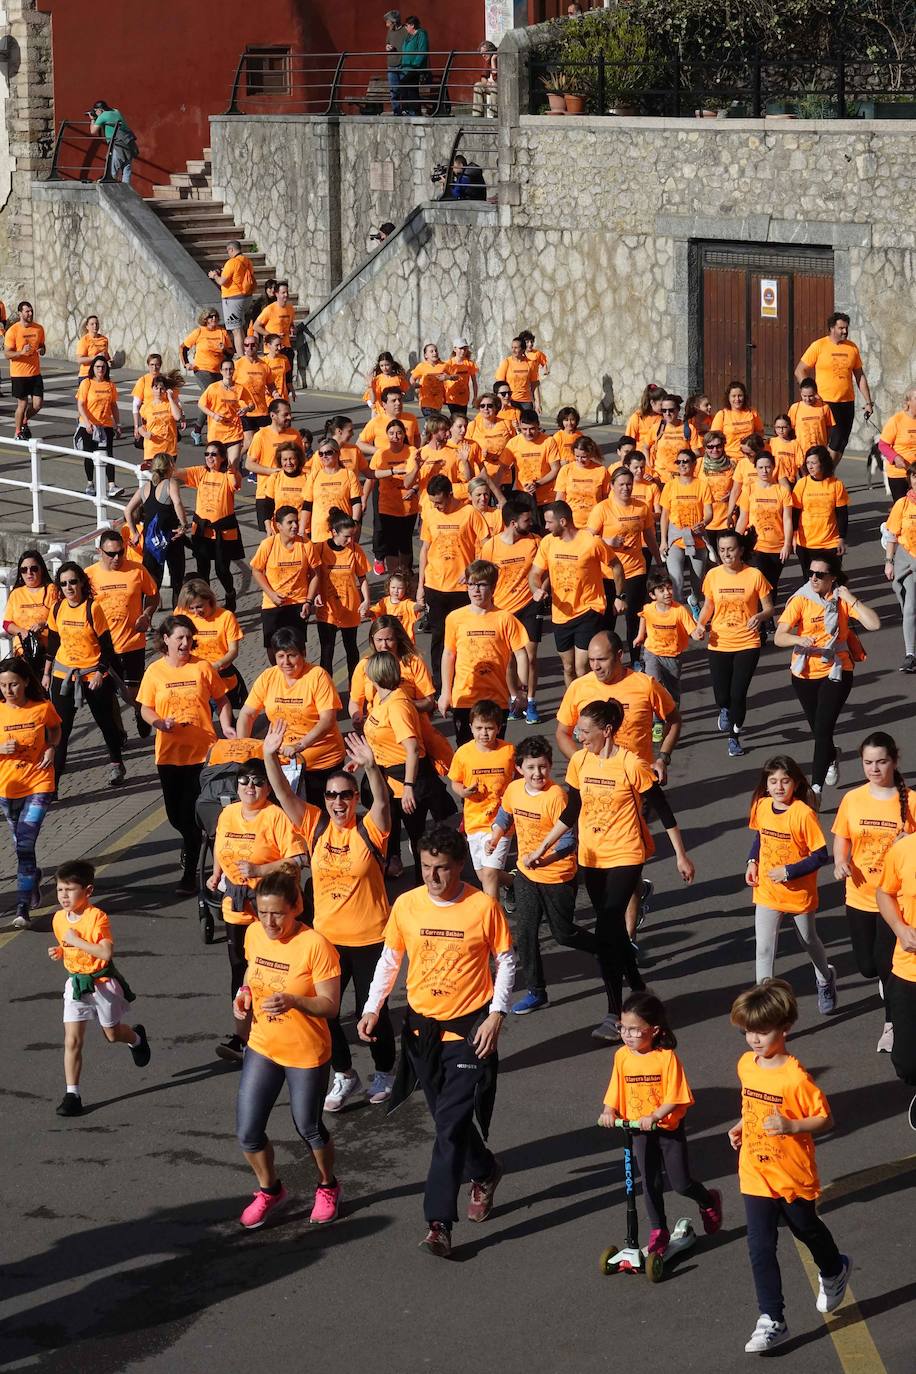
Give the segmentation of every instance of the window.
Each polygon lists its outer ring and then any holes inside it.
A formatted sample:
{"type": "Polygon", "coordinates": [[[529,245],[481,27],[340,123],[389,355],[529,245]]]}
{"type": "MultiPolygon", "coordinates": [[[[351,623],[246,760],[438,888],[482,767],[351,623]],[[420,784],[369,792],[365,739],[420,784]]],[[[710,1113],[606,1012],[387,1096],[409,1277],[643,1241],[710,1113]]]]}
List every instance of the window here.
{"type": "Polygon", "coordinates": [[[290,89],[290,62],[291,50],[287,47],[248,48],[246,60],[246,91],[248,96],[281,95],[288,94],[290,89]]]}

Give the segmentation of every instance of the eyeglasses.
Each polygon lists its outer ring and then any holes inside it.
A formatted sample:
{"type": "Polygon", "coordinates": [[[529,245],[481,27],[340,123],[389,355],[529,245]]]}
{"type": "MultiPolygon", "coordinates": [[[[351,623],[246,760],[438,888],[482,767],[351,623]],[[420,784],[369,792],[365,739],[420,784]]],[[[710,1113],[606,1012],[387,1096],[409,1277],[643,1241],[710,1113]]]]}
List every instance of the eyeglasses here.
{"type": "Polygon", "coordinates": [[[79,588],[81,584],[78,579],[69,579],[65,580],[61,580],[59,584],[61,588],[74,587],[79,588]]]}
{"type": "Polygon", "coordinates": [[[824,580],[829,578],[832,574],[828,571],[818,571],[812,569],[809,574],[809,579],[824,580]]]}
{"type": "Polygon", "coordinates": [[[675,459],[675,464],[678,465],[692,466],[696,459],[680,458],[675,459]]]}
{"type": "Polygon", "coordinates": [[[254,340],[245,340],[243,346],[246,348],[253,348],[257,347],[257,342],[254,340]]]}
{"type": "Polygon", "coordinates": [[[205,456],[210,457],[222,457],[222,453],[218,450],[214,449],[206,449],[205,452],[205,456]]]}
{"type": "Polygon", "coordinates": [[[490,587],[492,583],[479,581],[467,583],[468,590],[475,589],[484,589],[490,587]]]}
{"type": "Polygon", "coordinates": [[[37,565],[21,565],[20,571],[23,573],[41,573],[41,568],[37,565]]]}
{"type": "Polygon", "coordinates": [[[357,794],[355,791],[348,789],[343,791],[325,790],[324,794],[325,800],[356,800],[357,794]]]}
{"type": "Polygon", "coordinates": [[[238,776],[238,785],[242,786],[265,787],[268,785],[267,780],[257,776],[246,776],[238,776]]]}
{"type": "Polygon", "coordinates": [[[338,451],[335,449],[318,449],[318,456],[336,457],[338,451]]]}

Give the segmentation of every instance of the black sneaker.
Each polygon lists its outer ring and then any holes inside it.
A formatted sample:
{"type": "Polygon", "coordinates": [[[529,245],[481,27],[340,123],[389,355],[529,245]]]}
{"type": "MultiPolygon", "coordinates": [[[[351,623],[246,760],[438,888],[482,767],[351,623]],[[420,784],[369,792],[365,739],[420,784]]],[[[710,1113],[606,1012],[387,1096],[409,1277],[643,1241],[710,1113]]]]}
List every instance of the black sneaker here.
{"type": "Polygon", "coordinates": [[[63,1117],[74,1117],[83,1114],[83,1107],[81,1098],[77,1093],[66,1092],[56,1109],[56,1115],[63,1117]]]}
{"type": "Polygon", "coordinates": [[[140,1039],[139,1044],[129,1047],[135,1066],[142,1068],[149,1064],[151,1056],[151,1052],[144,1026],[137,1024],[134,1029],[140,1039]]]}
{"type": "Polygon", "coordinates": [[[911,654],[907,654],[897,671],[910,674],[916,673],[916,656],[911,654]]]}
{"type": "Polygon", "coordinates": [[[241,1063],[243,1059],[243,1043],[238,1035],[233,1034],[216,1046],[215,1053],[217,1057],[224,1061],[237,1063],[241,1063]]]}
{"type": "Polygon", "coordinates": [[[198,889],[196,869],[196,865],[192,866],[185,866],[182,876],[177,885],[177,891],[183,895],[187,895],[196,894],[198,889]]]}
{"type": "Polygon", "coordinates": [[[33,437],[31,430],[28,424],[24,424],[19,432],[22,439],[29,440],[33,437]]]}

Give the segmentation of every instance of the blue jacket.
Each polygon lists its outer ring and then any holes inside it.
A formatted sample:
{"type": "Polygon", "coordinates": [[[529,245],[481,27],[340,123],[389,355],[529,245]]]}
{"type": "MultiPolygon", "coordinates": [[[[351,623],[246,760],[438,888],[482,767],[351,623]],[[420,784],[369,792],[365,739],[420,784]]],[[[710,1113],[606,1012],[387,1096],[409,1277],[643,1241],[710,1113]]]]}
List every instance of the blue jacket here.
{"type": "Polygon", "coordinates": [[[401,71],[414,70],[421,71],[427,68],[428,64],[429,42],[428,35],[424,29],[420,28],[412,35],[408,33],[404,41],[401,53],[401,71]]]}

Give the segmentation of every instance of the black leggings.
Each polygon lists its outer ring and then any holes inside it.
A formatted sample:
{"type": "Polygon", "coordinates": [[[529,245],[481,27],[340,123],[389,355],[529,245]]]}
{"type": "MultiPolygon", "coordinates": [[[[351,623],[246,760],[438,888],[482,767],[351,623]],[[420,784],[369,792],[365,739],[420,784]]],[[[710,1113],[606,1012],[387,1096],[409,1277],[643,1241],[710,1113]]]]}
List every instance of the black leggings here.
{"type": "Polygon", "coordinates": [[[200,792],[200,779],[202,764],[179,765],[161,764],[157,766],[167,817],[170,824],[180,835],[185,853],[185,869],[192,870],[196,868],[201,846],[201,832],[195,814],[196,802],[200,792]]]}
{"type": "MultiPolygon", "coordinates": [[[[84,462],[84,472],[88,483],[95,483],[95,468],[92,456],[102,446],[93,439],[90,431],[86,430],[81,424],[77,429],[74,442],[74,446],[85,453],[84,462]]],[[[108,457],[113,457],[114,427],[104,427],[105,438],[104,451],[108,457]]],[[[113,464],[105,464],[105,480],[112,485],[115,481],[115,469],[113,464]]]]}
{"type": "Polygon", "coordinates": [[[333,661],[337,634],[341,636],[346,657],[348,681],[352,679],[353,673],[359,661],[359,652],[357,642],[358,626],[339,627],[329,622],[317,621],[317,628],[320,650],[320,665],[329,675],[333,675],[333,661]]]}
{"type": "Polygon", "coordinates": [[[595,936],[597,944],[597,957],[607,996],[609,1013],[619,1018],[622,1006],[622,989],[624,976],[633,991],[644,990],[645,984],[639,972],[625,922],[626,909],[640,881],[643,865],[639,864],[601,869],[580,865],[580,869],[596,918],[595,936]]]}
{"type": "Polygon", "coordinates": [[[737,733],[744,722],[747,710],[747,698],[751,682],[759,661],[760,649],[754,648],[733,652],[710,650],[708,657],[710,672],[716,704],[720,711],[728,709],[732,732],[737,733]]]}
{"type": "MultiPolygon", "coordinates": [[[[357,1015],[361,1017],[375,969],[384,944],[379,942],[365,946],[335,946],[339,955],[341,968],[340,983],[341,1005],[344,991],[352,979],[357,1015]]],[[[376,1071],[388,1073],[394,1068],[396,1053],[395,1040],[386,1001],[379,1012],[374,1042],[370,1044],[370,1051],[376,1071]]],[[[335,1072],[348,1072],[352,1067],[351,1050],[338,1016],[329,1021],[332,1044],[331,1065],[335,1072]]]]}
{"type": "Polygon", "coordinates": [[[829,1230],[817,1214],[815,1201],[797,1197],[791,1203],[781,1197],[768,1197],[744,1194],[748,1245],[759,1310],[775,1321],[784,1321],[784,1300],[777,1256],[778,1223],[782,1217],[792,1233],[810,1252],[820,1274],[826,1278],[838,1276],[842,1269],[842,1261],[836,1244],[829,1230]]]}
{"type": "Polygon", "coordinates": [[[517,950],[524,986],[531,991],[546,992],[546,982],[540,950],[539,931],[542,921],[546,920],[552,936],[561,947],[580,949],[597,957],[598,943],[595,934],[575,924],[574,917],[576,894],[575,880],[560,883],[536,882],[519,872],[514,883],[517,907],[514,924],[517,950]]]}
{"type": "Polygon", "coordinates": [[[215,540],[197,536],[193,541],[192,546],[198,576],[209,583],[212,565],[215,568],[215,575],[224,589],[226,609],[235,609],[236,596],[230,557],[230,548],[217,532],[215,540]]]}
{"type": "Polygon", "coordinates": [[[826,772],[837,756],[833,737],[839,716],[853,685],[853,671],[843,671],[839,680],[826,677],[811,679],[792,676],[792,684],[805,715],[814,738],[814,753],[811,777],[811,785],[823,786],[826,772]]]}
{"type": "Polygon", "coordinates": [[[110,676],[105,676],[97,689],[92,690],[87,687],[79,687],[68,679],[68,691],[62,692],[64,680],[55,677],[51,679],[51,702],[61,718],[61,737],[55,753],[55,773],[58,786],[66,768],[68,746],[77,708],[77,691],[82,691],[93,718],[102,735],[112,763],[121,763],[123,736],[117,704],[114,684],[110,676]]]}
{"type": "Polygon", "coordinates": [[[846,914],[849,927],[851,945],[857,969],[861,976],[870,979],[880,979],[884,990],[884,998],[886,1007],[887,991],[896,939],[891,929],[879,913],[864,911],[846,905],[846,914]]]}
{"type": "Polygon", "coordinates": [[[305,641],[308,624],[302,616],[302,604],[275,606],[261,608],[261,618],[264,647],[272,666],[275,662],[275,656],[270,646],[272,635],[279,628],[297,628],[305,641]]]}
{"type": "Polygon", "coordinates": [[[713,1205],[714,1199],[704,1185],[694,1180],[690,1173],[687,1145],[683,1121],[673,1130],[660,1129],[651,1133],[634,1135],[634,1149],[643,1185],[643,1192],[648,1219],[652,1228],[667,1228],[664,1195],[663,1169],[672,1190],[692,1200],[702,1209],[713,1205]]]}
{"type": "MultiPolygon", "coordinates": [[[[640,657],[638,651],[634,650],[633,643],[639,629],[639,615],[646,603],[647,595],[647,575],[640,575],[625,579],[624,596],[626,603],[626,621],[625,636],[631,664],[640,657]]],[[[609,609],[612,610],[613,602],[609,601],[609,609]]]]}
{"type": "Polygon", "coordinates": [[[330,1062],[311,1068],[284,1067],[248,1047],[245,1053],[238,1090],[236,1116],[236,1131],[239,1144],[244,1153],[256,1153],[264,1150],[268,1142],[266,1127],[271,1112],[284,1085],[288,1086],[291,1116],[297,1132],[311,1150],[321,1149],[329,1143],[330,1136],[322,1121],[323,1104],[328,1089],[330,1062]]]}
{"type": "Polygon", "coordinates": [[[779,554],[754,550],[750,559],[751,565],[759,570],[771,585],[771,595],[775,608],[780,580],[784,566],[779,554]]]}
{"type": "Polygon", "coordinates": [[[429,661],[435,689],[437,694],[441,691],[441,666],[445,635],[445,622],[448,614],[469,604],[469,597],[466,591],[443,591],[426,586],[425,593],[425,603],[427,608],[430,631],[429,661]]]}
{"type": "Polygon", "coordinates": [[[916,1087],[916,981],[906,980],[891,972],[885,986],[887,1014],[894,1027],[894,1043],[891,1056],[893,1066],[898,1077],[911,1087],[916,1087]]]}
{"type": "Polygon", "coordinates": [[[250,924],[224,921],[224,926],[226,933],[227,950],[230,967],[230,996],[232,1000],[243,984],[247,963],[245,952],[245,937],[250,924]]]}

